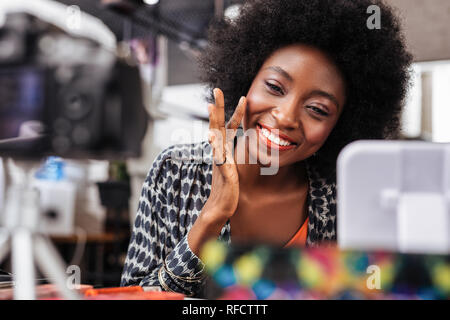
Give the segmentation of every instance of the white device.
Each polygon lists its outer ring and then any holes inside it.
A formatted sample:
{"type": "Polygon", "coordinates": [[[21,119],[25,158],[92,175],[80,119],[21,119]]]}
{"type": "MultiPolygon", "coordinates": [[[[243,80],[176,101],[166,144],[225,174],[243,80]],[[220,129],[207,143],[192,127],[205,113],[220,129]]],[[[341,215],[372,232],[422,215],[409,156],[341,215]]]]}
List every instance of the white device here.
{"type": "Polygon", "coordinates": [[[32,186],[38,190],[39,190],[40,212],[40,218],[38,228],[39,231],[49,235],[70,235],[74,234],[74,216],[76,196],[76,186],[71,181],[57,181],[34,179],[32,186]]]}
{"type": "Polygon", "coordinates": [[[450,144],[443,144],[415,141],[361,140],[350,144],[341,151],[337,161],[337,239],[339,247],[343,249],[372,250],[385,250],[409,253],[450,254],[450,144]]]}
{"type": "Polygon", "coordinates": [[[5,176],[4,171],[3,160],[4,159],[0,158],[0,218],[2,215],[4,203],[4,199],[5,195],[4,196],[5,190],[5,176]]]}

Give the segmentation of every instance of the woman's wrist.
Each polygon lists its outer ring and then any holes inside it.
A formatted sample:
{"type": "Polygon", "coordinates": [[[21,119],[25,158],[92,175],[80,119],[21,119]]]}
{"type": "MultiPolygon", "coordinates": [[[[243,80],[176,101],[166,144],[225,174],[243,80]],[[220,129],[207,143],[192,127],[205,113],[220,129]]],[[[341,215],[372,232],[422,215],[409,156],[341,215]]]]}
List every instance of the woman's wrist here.
{"type": "Polygon", "coordinates": [[[226,218],[217,218],[219,215],[209,211],[207,213],[203,210],[189,232],[187,238],[189,247],[194,254],[198,256],[200,252],[201,248],[208,240],[217,238],[219,236],[222,229],[227,220],[226,218]]]}

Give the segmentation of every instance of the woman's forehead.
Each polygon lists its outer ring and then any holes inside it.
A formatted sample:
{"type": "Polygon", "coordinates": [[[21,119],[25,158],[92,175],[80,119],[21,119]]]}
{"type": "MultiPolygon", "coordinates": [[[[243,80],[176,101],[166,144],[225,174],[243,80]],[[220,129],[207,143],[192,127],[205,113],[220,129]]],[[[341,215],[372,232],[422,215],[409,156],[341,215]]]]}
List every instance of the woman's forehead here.
{"type": "Polygon", "coordinates": [[[299,44],[295,45],[292,45],[280,48],[273,52],[264,62],[262,69],[266,68],[270,66],[276,67],[276,66],[280,67],[284,70],[288,69],[292,72],[299,72],[304,70],[309,71],[312,69],[319,71],[339,74],[338,68],[326,54],[320,50],[313,47],[299,44]]]}

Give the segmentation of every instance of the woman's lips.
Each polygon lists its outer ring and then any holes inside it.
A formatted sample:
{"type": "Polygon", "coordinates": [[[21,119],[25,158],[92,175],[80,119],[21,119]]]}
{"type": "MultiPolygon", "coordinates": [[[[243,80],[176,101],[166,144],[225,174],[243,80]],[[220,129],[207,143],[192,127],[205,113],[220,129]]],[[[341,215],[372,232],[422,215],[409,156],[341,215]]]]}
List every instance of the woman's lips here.
{"type": "MultiPolygon", "coordinates": [[[[296,144],[291,142],[291,140],[285,139],[280,135],[282,139],[292,143],[293,144],[285,146],[281,145],[277,144],[277,143],[270,140],[262,133],[262,127],[263,126],[258,123],[256,127],[257,127],[257,131],[260,142],[261,141],[268,147],[272,149],[276,149],[280,151],[284,151],[293,149],[297,146],[296,144]]],[[[270,131],[267,127],[264,126],[264,128],[269,130],[270,131]]]]}
{"type": "Polygon", "coordinates": [[[274,135],[279,137],[280,138],[293,144],[297,144],[295,141],[295,140],[279,131],[278,129],[271,127],[265,124],[257,123],[257,127],[258,126],[262,127],[266,129],[270,132],[273,132],[274,130],[278,130],[278,133],[273,133],[274,135]]]}

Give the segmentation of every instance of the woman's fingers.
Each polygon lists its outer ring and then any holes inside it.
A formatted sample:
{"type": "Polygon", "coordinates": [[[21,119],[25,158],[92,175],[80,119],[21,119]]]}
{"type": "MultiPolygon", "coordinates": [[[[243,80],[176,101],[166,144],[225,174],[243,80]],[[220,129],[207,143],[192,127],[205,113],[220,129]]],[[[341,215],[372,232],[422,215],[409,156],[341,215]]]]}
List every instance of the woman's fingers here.
{"type": "Polygon", "coordinates": [[[213,149],[213,158],[216,164],[220,165],[224,163],[233,163],[233,157],[230,148],[233,148],[228,144],[232,143],[244,115],[246,106],[246,98],[242,96],[231,118],[225,126],[225,113],[223,92],[216,87],[213,91],[215,100],[215,104],[208,104],[209,121],[210,119],[209,128],[210,130],[208,139],[213,149]]]}
{"type": "Polygon", "coordinates": [[[233,140],[244,116],[247,102],[245,96],[241,97],[237,106],[231,118],[228,122],[226,126],[227,132],[229,136],[227,136],[227,141],[231,141],[233,140]]]}
{"type": "Polygon", "coordinates": [[[209,116],[210,122],[208,136],[208,141],[212,148],[213,156],[214,163],[218,163],[219,164],[224,162],[224,156],[225,152],[222,141],[221,137],[222,135],[220,130],[218,129],[215,111],[215,106],[211,103],[208,107],[209,116]]]}
{"type": "Polygon", "coordinates": [[[227,129],[238,129],[239,126],[241,122],[245,112],[246,103],[246,99],[243,95],[243,97],[241,97],[235,110],[231,118],[228,122],[226,126],[227,129]]]}
{"type": "Polygon", "coordinates": [[[225,132],[224,121],[224,111],[223,94],[220,89],[214,89],[214,95],[216,99],[216,104],[208,104],[209,124],[209,133],[208,138],[209,142],[212,147],[214,164],[215,163],[220,165],[224,163],[226,158],[226,153],[224,145],[225,132]]]}
{"type": "Polygon", "coordinates": [[[215,100],[215,104],[216,110],[217,120],[219,127],[221,127],[225,128],[225,121],[224,102],[224,98],[223,93],[219,88],[215,88],[213,91],[215,100]]]}
{"type": "Polygon", "coordinates": [[[226,133],[225,122],[225,118],[224,97],[223,93],[219,88],[215,88],[213,92],[214,94],[215,100],[215,104],[216,108],[215,108],[218,127],[220,131],[220,139],[223,145],[223,154],[225,155],[226,133]]]}
{"type": "Polygon", "coordinates": [[[208,135],[208,139],[209,143],[212,147],[213,155],[213,160],[215,164],[220,166],[221,165],[225,163],[227,158],[226,155],[226,148],[225,148],[222,140],[220,131],[216,129],[210,129],[208,135]]]}

